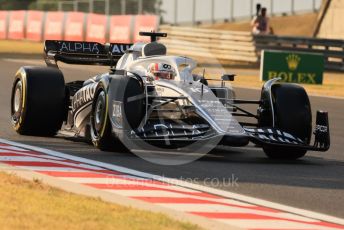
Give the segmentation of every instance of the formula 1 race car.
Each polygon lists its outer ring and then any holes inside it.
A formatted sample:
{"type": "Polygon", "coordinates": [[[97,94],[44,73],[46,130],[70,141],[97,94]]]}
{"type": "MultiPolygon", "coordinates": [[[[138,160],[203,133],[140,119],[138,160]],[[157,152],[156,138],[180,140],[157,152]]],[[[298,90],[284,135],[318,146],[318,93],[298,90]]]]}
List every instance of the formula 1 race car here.
{"type": "Polygon", "coordinates": [[[317,111],[314,135],[314,144],[310,145],[312,133],[312,118],[310,102],[307,93],[300,85],[285,83],[279,83],[277,78],[268,81],[262,86],[261,97],[257,100],[243,100],[235,98],[233,90],[224,84],[235,79],[233,74],[226,74],[221,77],[221,86],[210,86],[204,76],[192,74],[197,65],[193,59],[180,56],[168,56],[166,47],[157,41],[157,37],[167,37],[166,33],[142,32],[139,35],[151,37],[151,42],[130,44],[101,44],[94,42],[56,41],[45,41],[45,59],[47,67],[24,66],[19,69],[14,80],[11,102],[11,119],[16,132],[23,135],[53,136],[62,130],[87,139],[101,150],[115,150],[123,145],[130,150],[132,143],[143,143],[142,148],[149,145],[175,149],[194,143],[220,145],[240,147],[248,145],[250,141],[263,150],[269,158],[296,159],[304,156],[308,150],[317,151],[328,151],[330,144],[329,125],[327,112],[317,111]],[[97,75],[85,81],[76,81],[65,83],[63,74],[56,65],[58,61],[70,64],[103,65],[110,66],[109,72],[97,75]],[[242,108],[241,104],[256,104],[257,115],[242,108]],[[241,116],[254,118],[255,122],[250,123],[239,121],[241,116]]]}

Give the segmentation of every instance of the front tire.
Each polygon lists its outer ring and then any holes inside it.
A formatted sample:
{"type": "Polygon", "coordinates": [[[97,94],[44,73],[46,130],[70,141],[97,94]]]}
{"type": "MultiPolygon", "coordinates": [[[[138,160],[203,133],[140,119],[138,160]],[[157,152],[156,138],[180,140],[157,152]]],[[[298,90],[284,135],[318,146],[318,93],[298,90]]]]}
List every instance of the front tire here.
{"type": "Polygon", "coordinates": [[[66,95],[64,78],[62,72],[56,68],[44,67],[33,67],[27,66],[19,69],[16,75],[12,89],[11,104],[11,119],[13,127],[18,134],[25,135],[54,136],[61,127],[66,114],[66,106],[65,95],[66,95]]]}
{"type": "Polygon", "coordinates": [[[91,138],[93,145],[103,151],[109,151],[115,148],[115,142],[114,138],[112,134],[110,121],[108,115],[108,98],[104,87],[100,84],[96,92],[92,106],[91,114],[90,119],[91,125],[90,130],[91,138]]]}
{"type": "MultiPolygon", "coordinates": [[[[282,83],[273,85],[271,90],[274,109],[275,127],[281,130],[289,133],[301,139],[304,143],[308,144],[310,143],[312,127],[312,117],[311,108],[308,96],[303,87],[293,84],[282,83]]],[[[284,147],[269,147],[267,146],[262,148],[267,156],[272,159],[281,159],[294,160],[302,157],[306,154],[307,150],[284,147]]],[[[272,124],[260,124],[260,126],[272,126],[272,124]]],[[[266,118],[261,118],[262,121],[267,120],[266,118]]]]}

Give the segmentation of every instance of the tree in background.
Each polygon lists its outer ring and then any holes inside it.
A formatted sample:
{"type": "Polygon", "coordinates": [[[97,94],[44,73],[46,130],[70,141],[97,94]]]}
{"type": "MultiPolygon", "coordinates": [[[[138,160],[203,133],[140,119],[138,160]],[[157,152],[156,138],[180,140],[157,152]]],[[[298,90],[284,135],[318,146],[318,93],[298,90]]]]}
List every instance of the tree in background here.
{"type": "Polygon", "coordinates": [[[29,5],[35,1],[36,0],[0,0],[0,10],[25,10],[29,9],[29,5]]]}
{"type": "MultiPolygon", "coordinates": [[[[142,9],[144,14],[159,14],[161,3],[162,5],[162,1],[160,0],[143,0],[142,9]]],[[[125,2],[126,4],[127,14],[137,14],[138,12],[138,0],[126,0],[125,2]]]]}
{"type": "MultiPolygon", "coordinates": [[[[29,9],[34,10],[52,11],[57,11],[58,9],[58,2],[60,2],[60,0],[35,0],[29,5],[29,9]]],[[[71,2],[70,6],[71,4],[72,6],[72,0],[69,0],[71,2]]],[[[67,1],[64,0],[64,2],[67,2],[68,0],[67,1]]]]}
{"type": "MultiPolygon", "coordinates": [[[[74,7],[73,0],[38,0],[20,1],[0,0],[0,2],[23,2],[28,3],[29,9],[44,10],[50,11],[51,10],[58,10],[58,2],[62,2],[62,11],[73,11],[74,7]]],[[[139,0],[124,0],[126,1],[118,0],[109,0],[110,7],[108,12],[113,15],[117,15],[122,13],[122,10],[124,10],[125,14],[138,14],[139,9],[138,4],[139,6],[139,0]],[[124,2],[124,6],[122,5],[124,2]]],[[[142,9],[142,14],[160,14],[161,12],[160,7],[162,3],[162,0],[143,0],[142,9]]],[[[94,13],[104,14],[105,5],[105,1],[98,0],[94,0],[94,13]]],[[[78,2],[77,10],[83,12],[89,12],[89,4],[87,0],[78,2]]]]}

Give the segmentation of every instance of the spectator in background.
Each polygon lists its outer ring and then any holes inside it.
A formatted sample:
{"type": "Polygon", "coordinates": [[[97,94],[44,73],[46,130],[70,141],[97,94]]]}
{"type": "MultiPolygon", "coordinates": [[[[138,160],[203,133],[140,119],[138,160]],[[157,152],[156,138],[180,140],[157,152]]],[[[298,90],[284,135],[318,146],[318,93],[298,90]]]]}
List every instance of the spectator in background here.
{"type": "Polygon", "coordinates": [[[252,27],[252,33],[255,34],[271,34],[271,29],[269,25],[269,19],[266,15],[267,9],[265,8],[260,8],[259,12],[258,13],[253,19],[251,23],[252,27]]]}

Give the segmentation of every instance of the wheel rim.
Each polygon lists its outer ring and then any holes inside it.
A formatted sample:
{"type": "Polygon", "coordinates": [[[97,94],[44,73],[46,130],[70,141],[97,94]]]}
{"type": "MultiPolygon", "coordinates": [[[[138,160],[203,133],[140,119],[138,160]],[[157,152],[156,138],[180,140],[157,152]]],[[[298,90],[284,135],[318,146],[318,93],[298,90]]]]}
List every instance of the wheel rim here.
{"type": "Polygon", "coordinates": [[[16,125],[17,125],[19,121],[22,114],[22,112],[23,104],[22,106],[23,100],[23,95],[22,88],[23,90],[23,85],[21,80],[18,80],[16,83],[14,88],[12,92],[11,108],[11,112],[12,116],[11,116],[13,124],[16,125]]]}
{"type": "Polygon", "coordinates": [[[16,83],[14,98],[14,111],[15,113],[19,112],[22,98],[22,85],[21,81],[18,81],[17,85],[16,83]]]}
{"type": "Polygon", "coordinates": [[[94,111],[94,125],[96,133],[98,134],[100,133],[103,126],[105,115],[105,108],[106,104],[105,99],[105,95],[104,91],[103,91],[99,93],[96,103],[94,111]]]}

